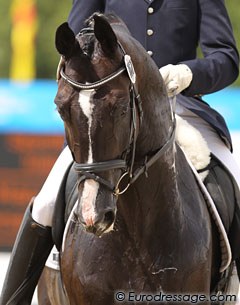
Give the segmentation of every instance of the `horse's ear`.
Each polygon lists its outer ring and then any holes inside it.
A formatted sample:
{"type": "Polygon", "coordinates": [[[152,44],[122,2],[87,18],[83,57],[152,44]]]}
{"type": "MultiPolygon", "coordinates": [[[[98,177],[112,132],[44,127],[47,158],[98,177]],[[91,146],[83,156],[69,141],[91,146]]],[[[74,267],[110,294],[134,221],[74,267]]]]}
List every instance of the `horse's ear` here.
{"type": "Polygon", "coordinates": [[[75,36],[73,32],[70,28],[67,22],[66,22],[62,24],[57,28],[55,38],[55,45],[58,52],[66,58],[70,58],[75,52],[80,51],[80,47],[75,38],[75,36]]]}
{"type": "Polygon", "coordinates": [[[109,56],[113,56],[114,53],[118,46],[117,39],[117,38],[111,26],[107,20],[102,16],[97,14],[93,15],[94,21],[94,33],[96,38],[99,42],[104,53],[109,56]]]}

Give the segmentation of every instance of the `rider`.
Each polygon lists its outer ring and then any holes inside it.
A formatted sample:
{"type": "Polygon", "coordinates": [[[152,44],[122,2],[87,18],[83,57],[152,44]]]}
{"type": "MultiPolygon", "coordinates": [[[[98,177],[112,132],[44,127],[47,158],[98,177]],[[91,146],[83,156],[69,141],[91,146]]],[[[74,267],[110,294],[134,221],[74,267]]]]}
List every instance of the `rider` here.
{"type": "MultiPolygon", "coordinates": [[[[208,1],[204,0],[114,0],[74,0],[68,21],[70,26],[76,35],[85,25],[84,20],[96,11],[104,13],[113,12],[123,19],[134,37],[139,40],[159,67],[167,88],[169,96],[177,92],[177,103],[176,112],[198,128],[207,141],[211,149],[218,158],[214,159],[214,172],[204,182],[214,188],[211,178],[224,176],[224,183],[217,181],[221,184],[228,184],[229,188],[227,192],[228,196],[224,196],[219,199],[228,205],[228,201],[235,200],[233,188],[229,175],[225,170],[225,166],[234,168],[233,159],[231,154],[232,144],[229,132],[223,118],[202,100],[202,95],[217,91],[231,84],[238,76],[238,71],[239,58],[228,15],[223,0],[208,1]],[[199,42],[203,53],[203,58],[196,58],[197,49],[199,42]],[[218,159],[224,162],[224,167],[219,163],[218,159]]],[[[13,250],[2,293],[0,304],[30,304],[33,292],[53,244],[51,236],[52,217],[56,196],[63,174],[73,158],[67,146],[57,160],[39,194],[30,202],[23,219],[13,250]]],[[[236,251],[235,244],[231,243],[235,258],[240,256],[236,251]]],[[[236,225],[239,214],[235,212],[233,225],[236,225]]],[[[239,174],[236,169],[235,179],[240,186],[239,174]]],[[[240,209],[236,204],[236,209],[240,209]]]]}

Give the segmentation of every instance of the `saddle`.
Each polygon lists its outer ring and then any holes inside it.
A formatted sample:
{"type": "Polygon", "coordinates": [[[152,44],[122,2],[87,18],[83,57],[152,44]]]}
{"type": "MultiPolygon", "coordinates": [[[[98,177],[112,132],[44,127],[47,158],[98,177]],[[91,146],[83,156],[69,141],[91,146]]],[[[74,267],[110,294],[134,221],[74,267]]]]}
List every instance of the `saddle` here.
{"type": "Polygon", "coordinates": [[[228,236],[229,242],[231,247],[232,255],[232,260],[237,260],[240,256],[240,247],[239,249],[240,241],[240,195],[238,187],[234,179],[231,174],[225,166],[213,155],[211,155],[211,161],[208,167],[209,169],[209,173],[204,181],[204,183],[210,194],[215,204],[219,214],[221,218],[228,236]]]}
{"type": "Polygon", "coordinates": [[[66,223],[69,216],[78,198],[78,188],[77,173],[74,169],[72,162],[65,173],[60,186],[56,200],[54,212],[53,217],[52,234],[55,245],[58,251],[60,252],[62,244],[63,237],[66,223]]]}
{"type": "Polygon", "coordinates": [[[227,260],[227,255],[231,257],[232,260],[237,260],[240,256],[239,243],[240,245],[240,195],[238,186],[233,176],[220,160],[211,153],[205,140],[197,129],[180,117],[176,115],[177,126],[176,133],[176,140],[179,145],[185,154],[193,171],[197,170],[198,176],[195,172],[196,179],[200,179],[205,185],[201,188],[204,193],[203,187],[207,189],[208,194],[204,195],[210,195],[210,199],[213,203],[217,210],[214,216],[214,213],[209,205],[210,213],[219,230],[220,236],[220,241],[223,236],[226,233],[228,241],[222,242],[221,247],[223,260],[222,265],[224,265],[224,260],[227,260]],[[226,248],[228,243],[230,243],[230,253],[227,254],[226,248]],[[224,228],[221,228],[221,222],[224,228]],[[217,218],[219,214],[220,219],[217,218]],[[225,232],[220,232],[224,230],[225,232]]]}

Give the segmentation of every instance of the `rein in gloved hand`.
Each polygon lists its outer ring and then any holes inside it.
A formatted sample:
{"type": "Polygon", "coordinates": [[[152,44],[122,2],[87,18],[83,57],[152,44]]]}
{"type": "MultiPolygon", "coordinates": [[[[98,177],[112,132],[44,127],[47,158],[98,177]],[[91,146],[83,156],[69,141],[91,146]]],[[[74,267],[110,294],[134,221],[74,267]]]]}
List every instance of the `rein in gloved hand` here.
{"type": "Polygon", "coordinates": [[[189,87],[190,84],[192,80],[193,76],[192,72],[188,66],[184,64],[180,64],[176,65],[169,64],[159,69],[160,73],[161,74],[165,84],[167,91],[168,97],[172,97],[178,94],[188,87],[189,87]]]}

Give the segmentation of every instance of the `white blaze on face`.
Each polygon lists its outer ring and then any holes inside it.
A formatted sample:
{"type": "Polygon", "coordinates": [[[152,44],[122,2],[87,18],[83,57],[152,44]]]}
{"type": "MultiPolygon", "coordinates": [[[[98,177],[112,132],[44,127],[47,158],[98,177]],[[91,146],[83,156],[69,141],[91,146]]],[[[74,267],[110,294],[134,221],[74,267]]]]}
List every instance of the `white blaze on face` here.
{"type": "Polygon", "coordinates": [[[95,104],[91,103],[91,98],[92,96],[95,92],[95,90],[81,90],[79,96],[79,104],[81,109],[88,120],[88,130],[89,144],[89,148],[88,163],[89,163],[93,162],[92,149],[91,131],[92,121],[92,117],[93,113],[94,105],[95,104]]]}
{"type": "Polygon", "coordinates": [[[87,226],[92,226],[96,217],[95,209],[95,205],[99,187],[99,183],[91,179],[87,179],[86,181],[85,179],[82,195],[80,204],[82,208],[82,216],[87,226]]]}
{"type": "MultiPolygon", "coordinates": [[[[82,208],[82,215],[85,222],[87,226],[93,225],[96,217],[95,209],[95,205],[99,187],[99,183],[91,179],[87,179],[84,183],[82,195],[80,204],[82,208]]],[[[87,163],[92,163],[93,161],[92,143],[91,134],[92,119],[93,113],[94,105],[91,101],[91,97],[95,92],[95,90],[81,90],[79,96],[79,104],[82,111],[88,120],[88,136],[89,140],[88,159],[87,163]]]]}

